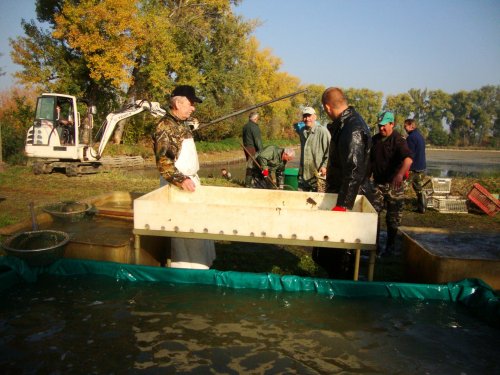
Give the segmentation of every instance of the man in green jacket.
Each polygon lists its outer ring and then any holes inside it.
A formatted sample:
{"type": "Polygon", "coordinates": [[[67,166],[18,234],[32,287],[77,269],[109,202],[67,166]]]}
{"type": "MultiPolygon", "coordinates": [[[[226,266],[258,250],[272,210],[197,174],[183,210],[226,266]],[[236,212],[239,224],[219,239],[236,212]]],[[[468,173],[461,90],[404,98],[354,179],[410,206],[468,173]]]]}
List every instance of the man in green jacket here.
{"type": "Polygon", "coordinates": [[[325,177],[328,160],[330,140],[331,138],[329,131],[323,126],[316,122],[317,117],[314,108],[310,107],[305,107],[302,112],[303,117],[303,121],[305,125],[302,129],[298,131],[301,143],[301,161],[300,166],[301,188],[305,191],[318,191],[318,176],[325,177]]]}
{"type": "Polygon", "coordinates": [[[250,179],[246,178],[246,187],[252,187],[252,179],[256,186],[266,188],[279,187],[282,181],[283,172],[288,161],[292,160],[295,155],[294,149],[288,148],[280,148],[273,145],[267,146],[260,152],[255,155],[255,162],[251,157],[247,163],[247,171],[249,168],[252,172],[250,179]],[[273,174],[275,175],[275,179],[273,181],[273,174]]]}

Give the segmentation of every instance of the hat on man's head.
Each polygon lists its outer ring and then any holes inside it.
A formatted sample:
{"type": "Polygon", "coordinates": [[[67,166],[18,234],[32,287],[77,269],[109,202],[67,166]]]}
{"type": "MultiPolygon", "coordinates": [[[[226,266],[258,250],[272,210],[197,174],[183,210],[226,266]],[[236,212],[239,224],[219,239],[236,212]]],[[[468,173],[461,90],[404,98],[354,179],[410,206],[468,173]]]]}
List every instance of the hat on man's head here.
{"type": "Polygon", "coordinates": [[[393,112],[387,111],[383,111],[378,114],[377,120],[377,124],[380,126],[385,125],[389,123],[394,123],[394,116],[393,112]]]}
{"type": "Polygon", "coordinates": [[[195,90],[193,86],[187,85],[180,85],[175,88],[172,92],[171,97],[179,96],[183,96],[187,98],[192,102],[202,103],[202,100],[196,96],[195,90]]]}
{"type": "Polygon", "coordinates": [[[310,107],[304,107],[302,111],[303,116],[304,115],[308,114],[309,115],[313,115],[317,113],[315,111],[314,108],[310,107]]]}

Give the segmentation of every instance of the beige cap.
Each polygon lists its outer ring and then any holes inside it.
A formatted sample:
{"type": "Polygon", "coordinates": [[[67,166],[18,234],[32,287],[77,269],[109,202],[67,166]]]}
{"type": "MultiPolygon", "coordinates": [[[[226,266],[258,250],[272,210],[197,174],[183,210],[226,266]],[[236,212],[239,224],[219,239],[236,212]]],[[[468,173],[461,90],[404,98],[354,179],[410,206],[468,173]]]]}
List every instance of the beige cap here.
{"type": "Polygon", "coordinates": [[[307,114],[312,115],[316,114],[315,110],[313,109],[315,108],[309,107],[304,107],[302,111],[302,112],[303,115],[307,114]]]}

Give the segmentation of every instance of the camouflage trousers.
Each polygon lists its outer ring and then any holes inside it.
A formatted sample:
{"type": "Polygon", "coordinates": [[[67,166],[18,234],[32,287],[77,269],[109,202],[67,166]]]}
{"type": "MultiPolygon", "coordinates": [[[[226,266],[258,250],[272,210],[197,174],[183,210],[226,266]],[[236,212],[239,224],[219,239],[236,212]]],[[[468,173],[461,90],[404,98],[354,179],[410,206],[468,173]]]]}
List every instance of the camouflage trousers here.
{"type": "Polygon", "coordinates": [[[407,179],[407,184],[411,185],[415,192],[417,194],[421,193],[423,189],[423,185],[425,176],[425,171],[410,171],[408,181],[407,179]]]}
{"type": "Polygon", "coordinates": [[[370,201],[374,207],[379,213],[384,209],[386,209],[386,224],[388,229],[397,229],[401,224],[404,205],[404,197],[405,183],[400,188],[396,190],[392,188],[392,184],[386,184],[377,184],[375,187],[375,196],[371,199],[367,196],[370,201]]]}

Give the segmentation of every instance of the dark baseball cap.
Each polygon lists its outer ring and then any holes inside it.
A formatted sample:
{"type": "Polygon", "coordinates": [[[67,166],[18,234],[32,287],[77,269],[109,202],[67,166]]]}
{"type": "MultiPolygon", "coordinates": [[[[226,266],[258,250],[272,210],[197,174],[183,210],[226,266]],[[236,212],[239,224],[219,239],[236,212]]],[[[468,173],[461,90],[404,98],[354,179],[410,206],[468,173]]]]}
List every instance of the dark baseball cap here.
{"type": "Polygon", "coordinates": [[[186,97],[192,102],[202,103],[202,100],[196,96],[195,90],[193,86],[187,85],[181,85],[179,86],[178,86],[173,90],[171,95],[172,97],[177,96],[182,96],[186,97]]]}

